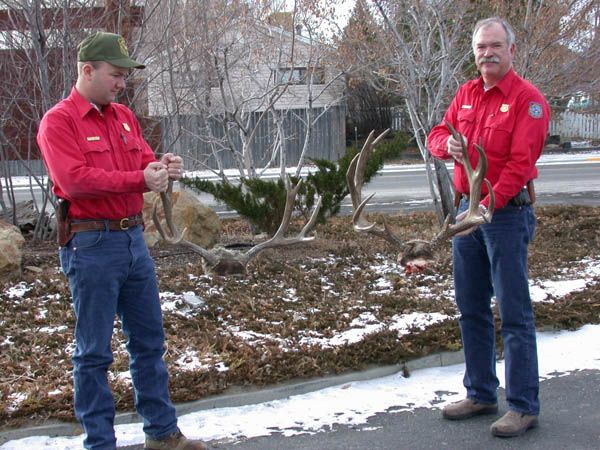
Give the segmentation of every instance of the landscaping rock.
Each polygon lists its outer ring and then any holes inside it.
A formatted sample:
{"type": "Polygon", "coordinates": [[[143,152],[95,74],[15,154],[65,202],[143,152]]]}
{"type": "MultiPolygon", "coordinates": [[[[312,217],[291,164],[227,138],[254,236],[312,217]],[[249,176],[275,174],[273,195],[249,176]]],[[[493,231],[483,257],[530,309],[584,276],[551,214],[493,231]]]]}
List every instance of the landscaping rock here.
{"type": "MultiPolygon", "coordinates": [[[[211,248],[218,242],[220,234],[220,220],[216,213],[210,208],[204,204],[194,196],[186,191],[173,192],[173,215],[174,221],[180,232],[186,231],[184,237],[186,240],[205,248],[211,248]]],[[[152,248],[161,238],[153,222],[152,213],[154,202],[158,195],[154,193],[146,193],[144,196],[144,207],[145,239],[148,246],[152,248]]],[[[159,217],[164,225],[164,212],[160,201],[158,207],[159,217]]]]}
{"type": "Polygon", "coordinates": [[[22,261],[22,248],[25,241],[20,231],[16,226],[0,220],[0,278],[5,279],[20,274],[22,261]]]}

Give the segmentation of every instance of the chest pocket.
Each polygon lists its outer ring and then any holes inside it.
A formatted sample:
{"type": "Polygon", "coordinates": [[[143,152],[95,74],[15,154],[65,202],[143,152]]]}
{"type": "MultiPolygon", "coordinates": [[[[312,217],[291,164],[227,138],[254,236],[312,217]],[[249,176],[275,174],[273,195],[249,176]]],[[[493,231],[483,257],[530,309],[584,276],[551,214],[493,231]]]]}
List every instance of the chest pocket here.
{"type": "Polygon", "coordinates": [[[473,122],[475,121],[475,111],[471,109],[460,109],[457,114],[458,126],[457,131],[466,136],[468,136],[471,131],[473,126],[473,122]]]}
{"type": "Polygon", "coordinates": [[[512,133],[514,126],[514,115],[500,112],[486,118],[483,129],[484,137],[484,142],[486,142],[486,152],[494,159],[503,160],[510,154],[510,150],[512,138],[512,133]]]}
{"type": "Polygon", "coordinates": [[[86,141],[82,149],[86,162],[89,167],[100,168],[109,171],[113,170],[114,166],[109,143],[102,140],[97,141],[86,141]]]}
{"type": "Polygon", "coordinates": [[[125,166],[125,170],[137,170],[141,169],[142,159],[142,147],[138,139],[134,137],[131,133],[124,135],[125,140],[124,144],[123,161],[125,166]]]}

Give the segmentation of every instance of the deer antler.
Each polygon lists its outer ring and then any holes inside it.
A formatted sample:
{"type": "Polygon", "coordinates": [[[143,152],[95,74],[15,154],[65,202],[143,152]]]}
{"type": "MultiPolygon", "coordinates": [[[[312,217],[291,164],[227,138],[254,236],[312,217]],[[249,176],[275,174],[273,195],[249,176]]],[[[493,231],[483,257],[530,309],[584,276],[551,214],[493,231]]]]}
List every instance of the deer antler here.
{"type": "Polygon", "coordinates": [[[288,238],[284,237],[290,223],[297,194],[301,185],[302,179],[290,189],[288,179],[288,186],[284,214],[278,230],[272,238],[253,247],[245,253],[239,253],[222,249],[208,250],[193,243],[183,238],[183,234],[179,232],[173,220],[171,196],[172,192],[172,181],[170,181],[167,191],[159,196],[163,206],[166,221],[170,235],[167,234],[158,217],[157,210],[159,198],[155,200],[153,212],[153,221],[161,237],[169,243],[184,245],[200,255],[207,262],[207,271],[220,275],[241,274],[245,273],[247,264],[261,252],[265,249],[284,246],[311,241],[315,236],[305,236],[316,224],[322,201],[321,197],[319,197],[309,220],[298,234],[294,237],[288,238]]]}
{"type": "Polygon", "coordinates": [[[152,214],[153,222],[157,230],[163,239],[169,243],[174,244],[180,243],[186,230],[185,228],[183,233],[179,233],[178,229],[173,221],[172,212],[173,205],[172,200],[173,181],[169,179],[167,190],[164,192],[160,192],[154,201],[152,214]],[[159,199],[162,203],[165,215],[165,219],[170,235],[166,233],[158,217],[158,212],[157,210],[159,199]]]}
{"type": "Polygon", "coordinates": [[[366,232],[384,239],[396,246],[403,246],[402,239],[393,232],[389,227],[384,216],[383,223],[383,228],[378,227],[376,223],[368,221],[363,213],[367,204],[375,194],[372,194],[364,200],[361,199],[364,180],[364,173],[367,160],[371,155],[376,145],[386,136],[390,129],[387,129],[374,139],[374,130],[370,133],[361,150],[352,160],[347,170],[346,177],[354,211],[352,218],[353,224],[353,228],[358,232],[366,232]]]}
{"type": "Polygon", "coordinates": [[[450,225],[448,217],[441,230],[436,237],[432,240],[432,244],[436,245],[441,242],[473,227],[478,226],[491,221],[493,215],[495,204],[495,197],[490,181],[485,177],[487,170],[487,158],[483,149],[480,145],[474,144],[479,156],[475,171],[472,167],[468,154],[466,145],[462,135],[457,132],[449,122],[445,122],[446,125],[453,137],[461,143],[462,157],[462,161],[467,177],[469,185],[469,205],[466,216],[457,223],[450,225]],[[485,181],[489,195],[489,206],[486,212],[482,214],[480,207],[481,189],[485,181]]]}

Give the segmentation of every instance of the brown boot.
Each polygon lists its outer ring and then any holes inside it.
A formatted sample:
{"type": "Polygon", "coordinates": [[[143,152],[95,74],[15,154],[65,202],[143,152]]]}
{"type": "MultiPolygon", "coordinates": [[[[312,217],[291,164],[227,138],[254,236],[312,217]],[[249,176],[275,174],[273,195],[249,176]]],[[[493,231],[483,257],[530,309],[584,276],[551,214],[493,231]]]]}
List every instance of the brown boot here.
{"type": "Polygon", "coordinates": [[[510,410],[501,418],[491,425],[491,431],[492,435],[500,437],[513,437],[518,436],[524,433],[528,430],[537,426],[538,424],[538,417],[533,415],[528,415],[518,412],[510,410]]]}
{"type": "Polygon", "coordinates": [[[461,420],[480,415],[496,414],[498,409],[497,404],[483,404],[469,398],[467,398],[457,402],[453,403],[443,408],[442,413],[444,418],[450,420],[461,420]]]}
{"type": "Polygon", "coordinates": [[[207,450],[208,448],[201,440],[188,440],[179,430],[174,433],[162,439],[158,440],[147,437],[146,436],[144,449],[147,450],[207,450]]]}

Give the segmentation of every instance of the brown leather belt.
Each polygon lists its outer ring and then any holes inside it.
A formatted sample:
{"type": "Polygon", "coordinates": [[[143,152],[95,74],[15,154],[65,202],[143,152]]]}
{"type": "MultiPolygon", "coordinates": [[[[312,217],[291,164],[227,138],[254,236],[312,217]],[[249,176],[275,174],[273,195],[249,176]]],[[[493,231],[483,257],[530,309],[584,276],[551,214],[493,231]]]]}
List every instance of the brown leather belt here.
{"type": "Polygon", "coordinates": [[[133,216],[123,218],[119,220],[86,220],[78,222],[72,222],[70,225],[70,231],[73,233],[87,231],[107,230],[114,231],[125,231],[137,225],[143,225],[143,217],[141,213],[133,216]]]}

